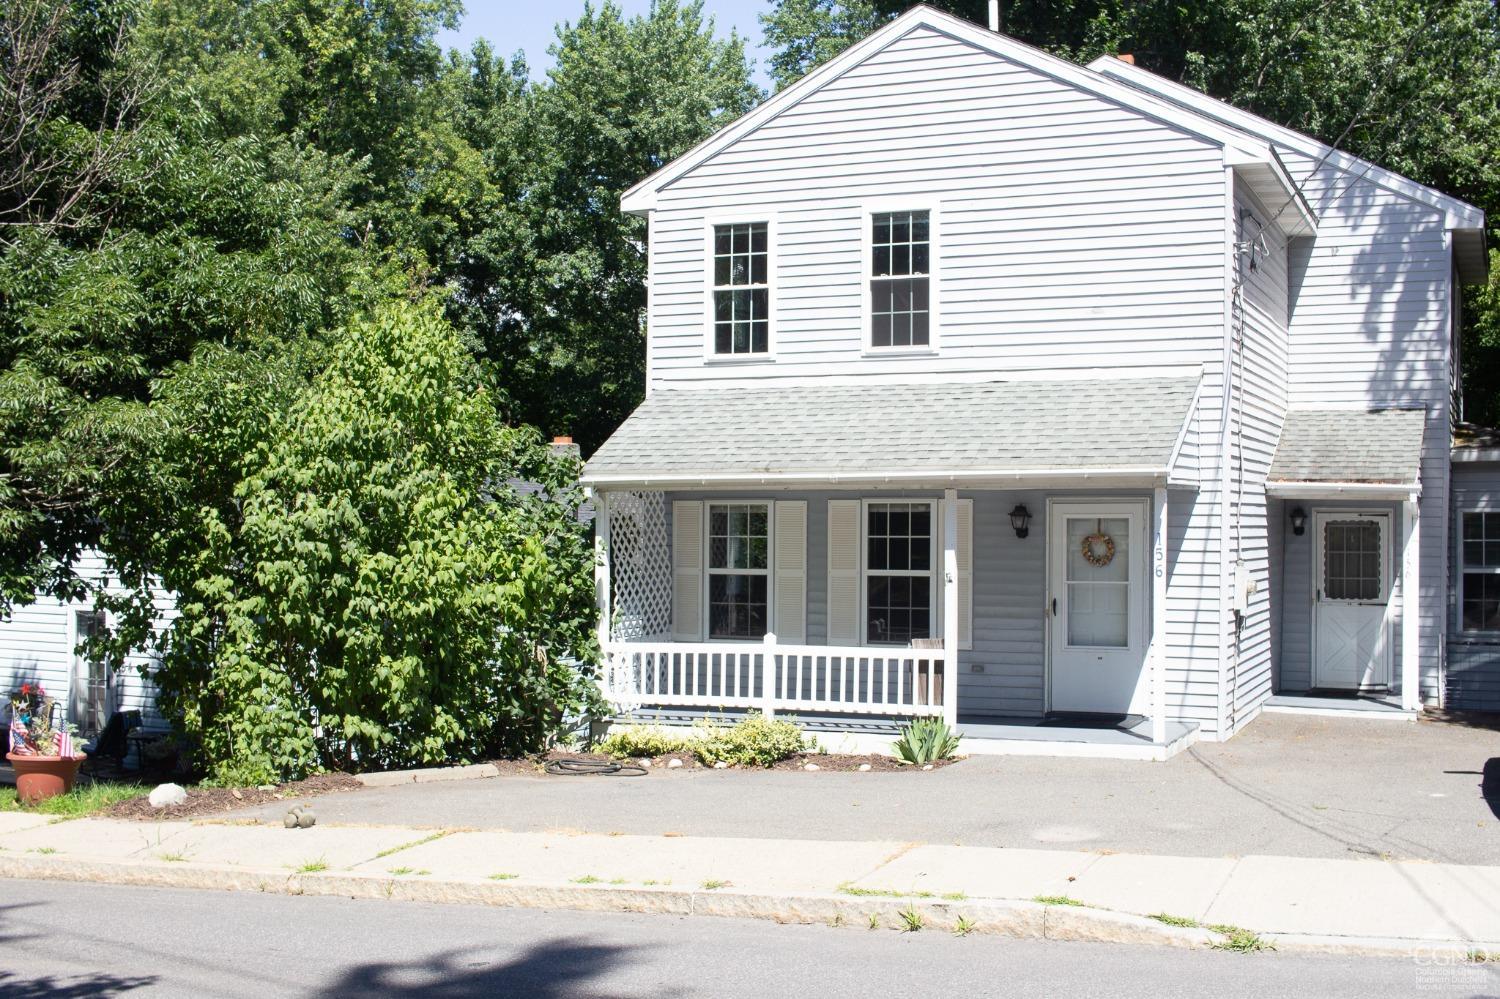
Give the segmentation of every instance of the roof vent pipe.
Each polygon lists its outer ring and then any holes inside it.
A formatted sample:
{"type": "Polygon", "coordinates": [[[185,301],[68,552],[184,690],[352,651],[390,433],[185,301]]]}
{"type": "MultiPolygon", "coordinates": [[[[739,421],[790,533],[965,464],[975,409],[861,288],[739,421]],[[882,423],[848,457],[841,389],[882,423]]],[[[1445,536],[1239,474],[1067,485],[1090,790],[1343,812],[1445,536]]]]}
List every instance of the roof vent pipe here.
{"type": "Polygon", "coordinates": [[[1000,0],[989,0],[988,9],[988,28],[993,32],[1000,32],[1001,28],[1000,11],[1000,0]]]}

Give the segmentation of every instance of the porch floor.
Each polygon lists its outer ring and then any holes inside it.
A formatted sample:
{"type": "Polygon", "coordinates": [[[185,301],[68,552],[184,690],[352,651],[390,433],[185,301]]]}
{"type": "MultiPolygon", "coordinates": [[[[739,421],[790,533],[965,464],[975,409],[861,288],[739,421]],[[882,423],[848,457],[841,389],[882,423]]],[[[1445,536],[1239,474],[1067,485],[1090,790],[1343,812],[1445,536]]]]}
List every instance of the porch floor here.
{"type": "MultiPolygon", "coordinates": [[[[1150,720],[1132,715],[1116,727],[1074,727],[1046,717],[960,714],[958,728],[961,739],[961,752],[971,755],[1020,755],[1166,759],[1197,741],[1197,723],[1167,721],[1165,745],[1152,743],[1150,720]]],[[[903,719],[863,715],[837,715],[787,712],[784,716],[793,718],[809,732],[819,736],[824,745],[837,752],[889,752],[889,743],[898,736],[903,719]]],[[[665,726],[688,725],[708,717],[736,720],[744,711],[641,708],[614,720],[622,723],[665,726]]]]}
{"type": "Polygon", "coordinates": [[[1267,712],[1379,720],[1414,720],[1419,713],[1403,709],[1399,695],[1386,693],[1324,692],[1313,691],[1301,693],[1275,694],[1266,700],[1263,710],[1267,712]]]}

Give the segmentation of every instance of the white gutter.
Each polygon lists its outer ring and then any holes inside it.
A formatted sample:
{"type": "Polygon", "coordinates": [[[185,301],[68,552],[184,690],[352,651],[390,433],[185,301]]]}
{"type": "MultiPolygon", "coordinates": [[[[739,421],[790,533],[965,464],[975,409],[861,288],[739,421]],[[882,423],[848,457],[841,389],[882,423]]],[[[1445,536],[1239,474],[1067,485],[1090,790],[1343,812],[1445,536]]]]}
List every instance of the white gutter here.
{"type": "Polygon", "coordinates": [[[1340,496],[1374,499],[1409,500],[1421,496],[1420,483],[1394,483],[1278,481],[1267,481],[1265,491],[1268,496],[1293,499],[1323,499],[1340,496]]]}

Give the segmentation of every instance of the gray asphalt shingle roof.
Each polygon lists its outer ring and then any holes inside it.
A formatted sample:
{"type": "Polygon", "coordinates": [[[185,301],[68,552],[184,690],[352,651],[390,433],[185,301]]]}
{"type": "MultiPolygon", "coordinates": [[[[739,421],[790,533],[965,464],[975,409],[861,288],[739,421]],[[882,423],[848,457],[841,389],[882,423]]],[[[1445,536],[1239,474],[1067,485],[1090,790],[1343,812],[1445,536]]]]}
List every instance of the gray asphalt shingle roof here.
{"type": "Polygon", "coordinates": [[[1419,479],[1425,414],[1422,409],[1389,409],[1369,411],[1347,410],[1294,410],[1287,413],[1282,433],[1267,479],[1273,482],[1323,482],[1413,484],[1419,479]]]}
{"type": "Polygon", "coordinates": [[[694,476],[856,475],[860,473],[996,472],[1091,468],[1165,471],[1193,403],[1197,377],[1051,381],[760,385],[684,390],[659,390],[646,400],[590,459],[584,469],[584,480],[685,479],[694,476]]]}

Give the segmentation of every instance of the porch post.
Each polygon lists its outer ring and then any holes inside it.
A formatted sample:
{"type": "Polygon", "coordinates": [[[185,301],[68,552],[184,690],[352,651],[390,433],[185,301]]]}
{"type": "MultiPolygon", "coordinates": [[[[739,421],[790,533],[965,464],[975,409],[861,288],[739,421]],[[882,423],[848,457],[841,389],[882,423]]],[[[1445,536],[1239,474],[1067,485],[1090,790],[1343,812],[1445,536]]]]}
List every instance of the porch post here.
{"type": "Polygon", "coordinates": [[[1420,513],[1418,500],[1412,496],[1403,503],[1403,550],[1401,566],[1402,605],[1401,696],[1402,709],[1414,711],[1420,708],[1420,682],[1419,661],[1421,634],[1420,601],[1420,513]]]}
{"type": "Polygon", "coordinates": [[[944,491],[943,510],[944,546],[943,568],[943,655],[944,665],[943,702],[943,718],[949,726],[956,729],[958,722],[958,680],[959,608],[957,547],[958,543],[958,506],[956,489],[948,489],[944,491]]]}
{"type": "Polygon", "coordinates": [[[600,491],[592,495],[595,519],[594,544],[595,565],[594,574],[597,614],[597,631],[601,654],[605,654],[605,648],[610,639],[611,626],[610,599],[610,519],[608,507],[608,493],[600,491]]]}
{"type": "Polygon", "coordinates": [[[1152,629],[1150,645],[1151,694],[1152,698],[1151,717],[1152,742],[1158,745],[1166,744],[1166,716],[1167,630],[1168,494],[1164,485],[1154,488],[1154,506],[1151,578],[1152,582],[1152,629]]]}

